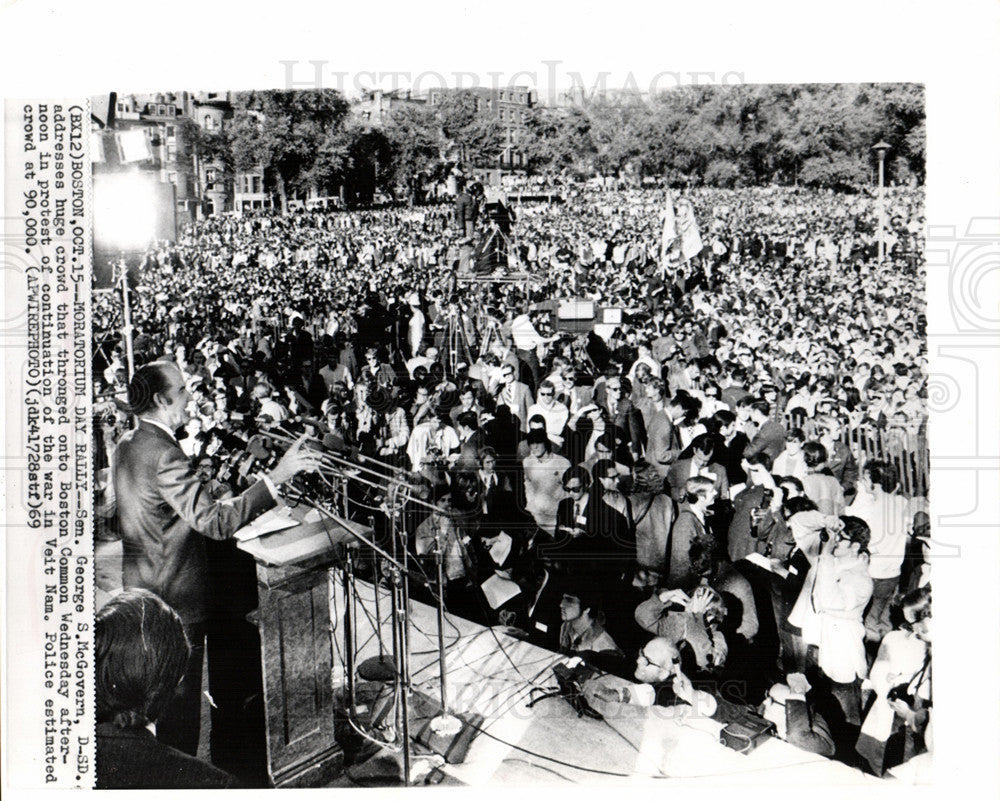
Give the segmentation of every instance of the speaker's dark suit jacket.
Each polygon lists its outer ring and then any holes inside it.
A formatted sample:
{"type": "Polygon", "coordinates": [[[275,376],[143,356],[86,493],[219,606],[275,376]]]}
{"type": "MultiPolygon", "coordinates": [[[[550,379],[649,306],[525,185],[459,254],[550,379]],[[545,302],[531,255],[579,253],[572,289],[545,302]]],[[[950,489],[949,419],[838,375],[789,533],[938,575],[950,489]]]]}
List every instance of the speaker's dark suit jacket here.
{"type": "Polygon", "coordinates": [[[207,487],[199,481],[187,457],[173,438],[154,424],[141,420],[139,426],[124,436],[118,446],[114,478],[120,528],[123,538],[123,586],[144,588],[154,592],[177,611],[186,626],[206,620],[207,584],[207,566],[204,537],[220,540],[229,538],[242,526],[276,504],[265,482],[259,481],[239,496],[219,501],[213,499],[207,487]]]}

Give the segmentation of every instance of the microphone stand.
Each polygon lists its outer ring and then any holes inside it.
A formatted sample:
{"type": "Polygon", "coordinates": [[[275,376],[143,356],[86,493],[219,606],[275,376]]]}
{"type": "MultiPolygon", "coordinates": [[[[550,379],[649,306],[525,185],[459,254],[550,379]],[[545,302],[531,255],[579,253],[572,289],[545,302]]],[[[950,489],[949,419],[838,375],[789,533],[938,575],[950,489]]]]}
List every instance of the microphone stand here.
{"type": "Polygon", "coordinates": [[[450,714],[448,708],[447,683],[447,670],[443,630],[445,610],[444,601],[445,586],[444,579],[444,553],[445,543],[441,543],[441,525],[435,525],[435,558],[437,574],[436,576],[438,589],[437,598],[438,649],[441,703],[441,714],[435,717],[430,724],[431,730],[436,734],[446,736],[457,734],[461,729],[462,723],[458,718],[450,714]]]}
{"type": "MultiPolygon", "coordinates": [[[[348,531],[359,541],[384,558],[389,566],[392,588],[393,642],[395,672],[401,688],[398,713],[401,717],[403,780],[405,786],[411,786],[411,745],[409,735],[409,698],[410,686],[409,663],[409,630],[408,597],[405,578],[409,576],[408,567],[360,532],[348,521],[339,517],[323,507],[302,495],[301,500],[348,531]]],[[[350,714],[353,718],[355,704],[353,675],[354,656],[351,650],[355,644],[354,623],[355,614],[348,613],[352,619],[349,623],[350,629],[350,643],[346,645],[349,655],[349,688],[351,707],[350,714]]],[[[348,548],[348,560],[349,580],[344,589],[354,597],[346,600],[345,606],[350,610],[351,602],[357,598],[350,548],[348,548]]]]}
{"type": "MultiPolygon", "coordinates": [[[[323,453],[321,473],[328,473],[343,481],[354,480],[386,491],[386,510],[390,525],[391,554],[387,552],[354,528],[350,521],[339,517],[301,494],[301,499],[327,517],[332,519],[383,558],[388,566],[392,592],[390,597],[394,664],[400,687],[399,721],[403,744],[404,782],[409,786],[411,760],[409,725],[409,695],[411,691],[410,654],[409,580],[411,573],[408,561],[408,549],[404,543],[397,543],[403,534],[398,525],[400,502],[411,502],[439,515],[443,513],[439,507],[413,495],[414,489],[405,470],[380,463],[391,471],[392,477],[364,465],[357,465],[333,454],[323,453]],[[388,488],[374,480],[375,476],[384,483],[388,478],[388,488]],[[362,477],[358,472],[367,473],[370,477],[362,477]]],[[[450,712],[448,706],[446,649],[444,639],[445,609],[444,544],[439,525],[435,530],[435,539],[437,627],[441,713],[430,721],[430,732],[442,738],[449,738],[462,730],[462,720],[450,712]]],[[[277,435],[276,440],[291,444],[291,437],[285,432],[286,436],[277,435]]],[[[374,585],[377,599],[379,578],[376,574],[374,585]]],[[[352,564],[351,588],[356,597],[352,564]]]]}

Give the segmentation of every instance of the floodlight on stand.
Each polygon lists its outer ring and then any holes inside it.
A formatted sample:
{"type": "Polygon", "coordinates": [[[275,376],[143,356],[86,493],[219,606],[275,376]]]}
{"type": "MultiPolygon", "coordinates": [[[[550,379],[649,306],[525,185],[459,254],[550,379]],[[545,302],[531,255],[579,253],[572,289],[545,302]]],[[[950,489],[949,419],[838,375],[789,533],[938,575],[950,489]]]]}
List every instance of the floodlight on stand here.
{"type": "Polygon", "coordinates": [[[151,181],[137,172],[111,175],[102,175],[94,181],[94,237],[97,244],[113,252],[131,252],[145,250],[155,238],[157,227],[157,202],[156,191],[151,181]]]}
{"type": "Polygon", "coordinates": [[[123,329],[129,378],[134,374],[134,354],[126,254],[144,251],[155,238],[157,227],[157,200],[155,187],[149,179],[138,173],[120,173],[95,176],[93,191],[94,195],[94,238],[95,248],[118,254],[119,281],[122,294],[124,325],[123,329]]]}

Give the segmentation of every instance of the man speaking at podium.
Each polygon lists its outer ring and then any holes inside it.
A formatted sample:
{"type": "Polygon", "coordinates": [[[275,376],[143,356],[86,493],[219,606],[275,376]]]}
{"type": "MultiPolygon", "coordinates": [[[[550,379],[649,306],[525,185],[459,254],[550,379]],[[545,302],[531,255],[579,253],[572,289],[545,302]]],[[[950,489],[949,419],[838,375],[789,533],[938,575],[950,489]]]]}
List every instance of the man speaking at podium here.
{"type": "MultiPolygon", "coordinates": [[[[129,406],[138,419],[138,426],[123,437],[117,448],[114,482],[123,542],[123,587],[151,590],[179,613],[193,651],[175,699],[157,725],[158,740],[195,756],[199,739],[201,678],[207,617],[208,573],[204,537],[219,540],[231,538],[238,529],[277,503],[277,487],[302,471],[314,470],[319,465],[318,456],[302,449],[303,439],[290,448],[269,474],[263,476],[238,497],[215,501],[177,442],[174,432],[188,422],[189,394],[182,373],[173,362],[155,361],[137,369],[128,387],[129,406]]],[[[252,654],[248,670],[259,664],[259,654],[252,654]]]]}

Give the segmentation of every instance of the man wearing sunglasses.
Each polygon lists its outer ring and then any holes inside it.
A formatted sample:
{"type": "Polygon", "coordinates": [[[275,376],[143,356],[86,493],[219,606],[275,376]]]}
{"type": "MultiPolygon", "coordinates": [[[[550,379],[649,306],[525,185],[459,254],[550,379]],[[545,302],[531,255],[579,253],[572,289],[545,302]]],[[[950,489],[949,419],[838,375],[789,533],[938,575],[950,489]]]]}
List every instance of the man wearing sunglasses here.
{"type": "Polygon", "coordinates": [[[713,694],[693,688],[691,681],[681,670],[681,656],[678,647],[665,637],[654,637],[639,651],[633,676],[640,682],[617,687],[599,686],[595,688],[594,695],[604,702],[632,704],[639,706],[666,706],[689,705],[699,716],[710,717],[715,714],[718,706],[713,694]]]}
{"type": "Polygon", "coordinates": [[[616,371],[605,379],[602,385],[598,382],[594,394],[594,403],[600,410],[605,422],[605,430],[614,430],[619,440],[628,443],[628,448],[634,457],[641,453],[646,441],[646,433],[641,414],[633,405],[625,388],[621,376],[616,371]]]}

